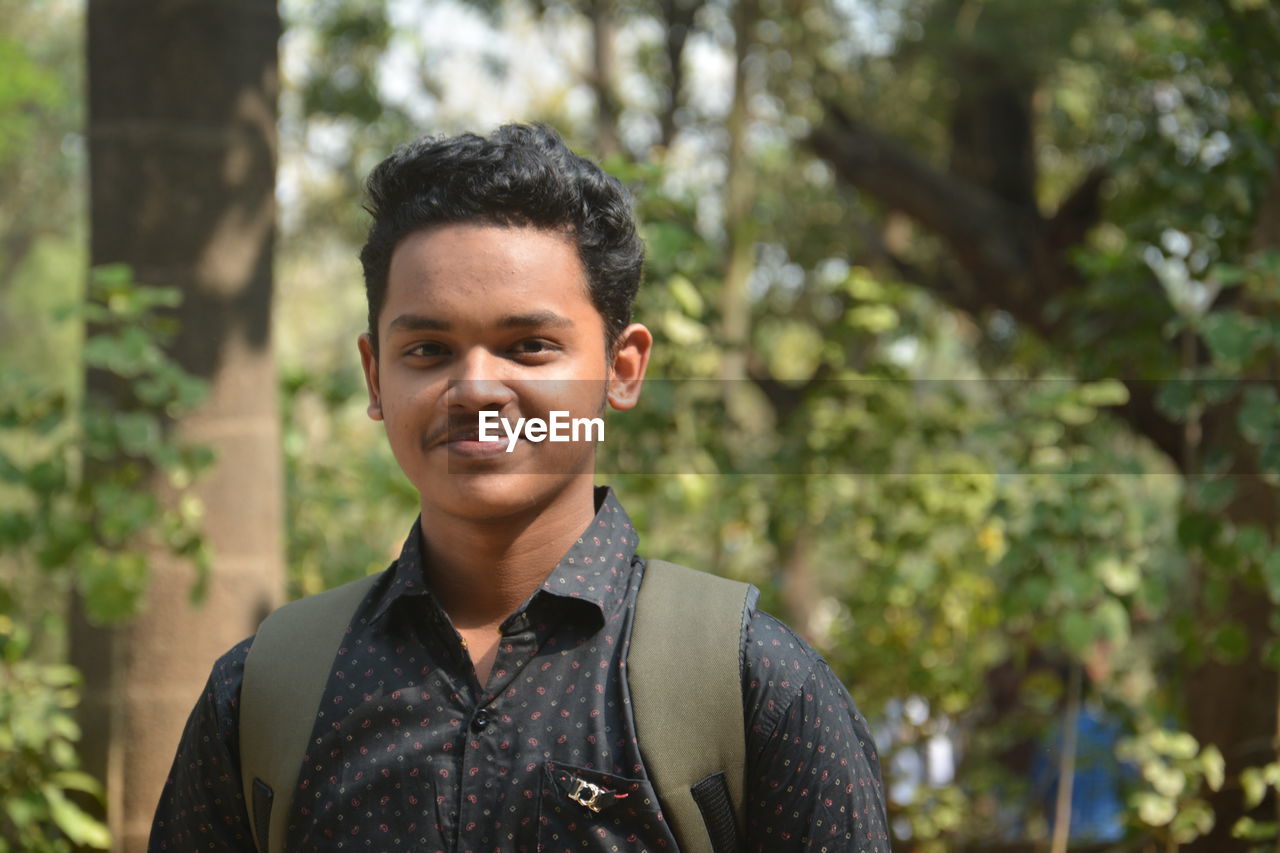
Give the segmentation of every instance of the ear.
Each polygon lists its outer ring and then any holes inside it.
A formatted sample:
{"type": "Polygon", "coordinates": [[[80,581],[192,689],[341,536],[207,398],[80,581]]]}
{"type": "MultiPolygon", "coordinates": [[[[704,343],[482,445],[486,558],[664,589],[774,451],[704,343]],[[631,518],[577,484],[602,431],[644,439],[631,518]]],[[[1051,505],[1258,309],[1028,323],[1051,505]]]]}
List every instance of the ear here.
{"type": "Polygon", "coordinates": [[[377,358],[370,334],[364,333],[359,336],[357,343],[369,397],[369,402],[367,410],[368,415],[372,420],[379,421],[383,420],[383,416],[380,398],[380,393],[377,358]]]}
{"type": "Polygon", "coordinates": [[[633,408],[638,402],[653,343],[652,333],[642,324],[631,324],[622,331],[616,341],[614,354],[611,361],[607,395],[608,402],[614,409],[623,410],[633,408]]]}

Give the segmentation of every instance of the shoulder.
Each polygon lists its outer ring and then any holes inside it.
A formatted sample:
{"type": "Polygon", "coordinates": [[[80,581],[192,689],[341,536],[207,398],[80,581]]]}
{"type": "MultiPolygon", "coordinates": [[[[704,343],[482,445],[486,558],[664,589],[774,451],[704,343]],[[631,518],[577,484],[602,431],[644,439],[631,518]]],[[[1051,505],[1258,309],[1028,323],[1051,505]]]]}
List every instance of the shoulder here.
{"type": "Polygon", "coordinates": [[[743,682],[744,716],[748,733],[768,736],[819,666],[826,667],[822,656],[781,620],[751,606],[744,617],[742,674],[743,682]]]}
{"type": "Polygon", "coordinates": [[[207,684],[208,696],[218,710],[221,718],[226,711],[231,719],[235,718],[234,712],[238,704],[244,677],[245,665],[255,637],[251,636],[232,647],[214,662],[207,684]]]}
{"type": "Polygon", "coordinates": [[[243,672],[244,665],[256,636],[251,636],[238,643],[218,658],[213,667],[212,673],[229,678],[243,672]]]}
{"type": "Polygon", "coordinates": [[[772,615],[753,609],[746,614],[743,636],[743,683],[744,717],[749,740],[760,746],[766,739],[795,733],[791,729],[822,719],[827,723],[839,722],[839,728],[849,730],[868,753],[874,755],[874,748],[870,728],[844,683],[820,653],[783,622],[772,615]]]}
{"type": "Polygon", "coordinates": [[[215,738],[234,751],[238,742],[239,722],[239,708],[246,662],[255,637],[249,637],[231,648],[216,660],[210,671],[202,692],[189,718],[184,740],[191,736],[200,741],[208,741],[215,738]]]}

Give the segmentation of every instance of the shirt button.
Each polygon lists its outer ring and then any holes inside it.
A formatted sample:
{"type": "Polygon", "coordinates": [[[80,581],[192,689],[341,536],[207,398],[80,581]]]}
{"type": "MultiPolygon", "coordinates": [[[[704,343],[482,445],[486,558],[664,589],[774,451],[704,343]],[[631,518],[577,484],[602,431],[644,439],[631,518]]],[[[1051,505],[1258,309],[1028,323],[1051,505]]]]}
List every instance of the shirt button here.
{"type": "Polygon", "coordinates": [[[471,725],[472,730],[477,733],[482,731],[488,726],[489,720],[489,716],[486,710],[482,708],[477,712],[473,718],[471,725]]]}

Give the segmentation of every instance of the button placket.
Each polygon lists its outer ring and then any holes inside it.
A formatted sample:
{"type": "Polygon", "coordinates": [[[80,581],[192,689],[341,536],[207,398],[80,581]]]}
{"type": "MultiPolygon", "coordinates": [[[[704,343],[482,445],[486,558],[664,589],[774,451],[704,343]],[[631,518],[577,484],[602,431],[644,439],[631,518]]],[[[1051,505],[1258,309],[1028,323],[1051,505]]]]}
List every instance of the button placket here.
{"type": "Polygon", "coordinates": [[[486,835],[502,808],[496,787],[509,771],[513,753],[504,742],[514,736],[507,724],[503,723],[499,708],[505,703],[504,694],[514,679],[528,667],[536,647],[537,638],[527,613],[520,613],[506,628],[500,640],[488,683],[479,693],[477,706],[470,719],[463,751],[459,822],[460,838],[476,831],[486,835]]]}

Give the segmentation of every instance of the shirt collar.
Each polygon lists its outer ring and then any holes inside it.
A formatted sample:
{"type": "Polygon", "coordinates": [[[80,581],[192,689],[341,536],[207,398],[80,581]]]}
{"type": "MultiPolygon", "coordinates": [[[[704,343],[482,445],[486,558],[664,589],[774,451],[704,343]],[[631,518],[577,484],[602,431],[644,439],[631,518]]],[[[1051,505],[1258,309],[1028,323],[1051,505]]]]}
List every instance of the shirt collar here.
{"type": "MultiPolygon", "coordinates": [[[[638,535],[629,517],[609,486],[595,488],[594,498],[597,510],[592,522],[561,559],[537,591],[560,597],[591,602],[605,616],[624,599],[632,560],[638,549],[638,535]]],[[[369,620],[379,620],[398,598],[432,594],[425,582],[420,516],[414,523],[398,557],[388,571],[390,580],[369,620]]]]}
{"type": "Polygon", "coordinates": [[[597,512],[591,523],[562,558],[540,587],[540,591],[557,596],[587,601],[595,604],[606,617],[625,597],[631,564],[638,547],[638,535],[629,517],[609,487],[602,486],[595,489],[597,512]]]}
{"type": "Polygon", "coordinates": [[[421,520],[420,516],[415,521],[398,557],[388,570],[389,582],[370,618],[371,622],[380,619],[390,608],[395,601],[402,597],[425,595],[430,593],[424,581],[425,576],[422,557],[421,520]]]}

